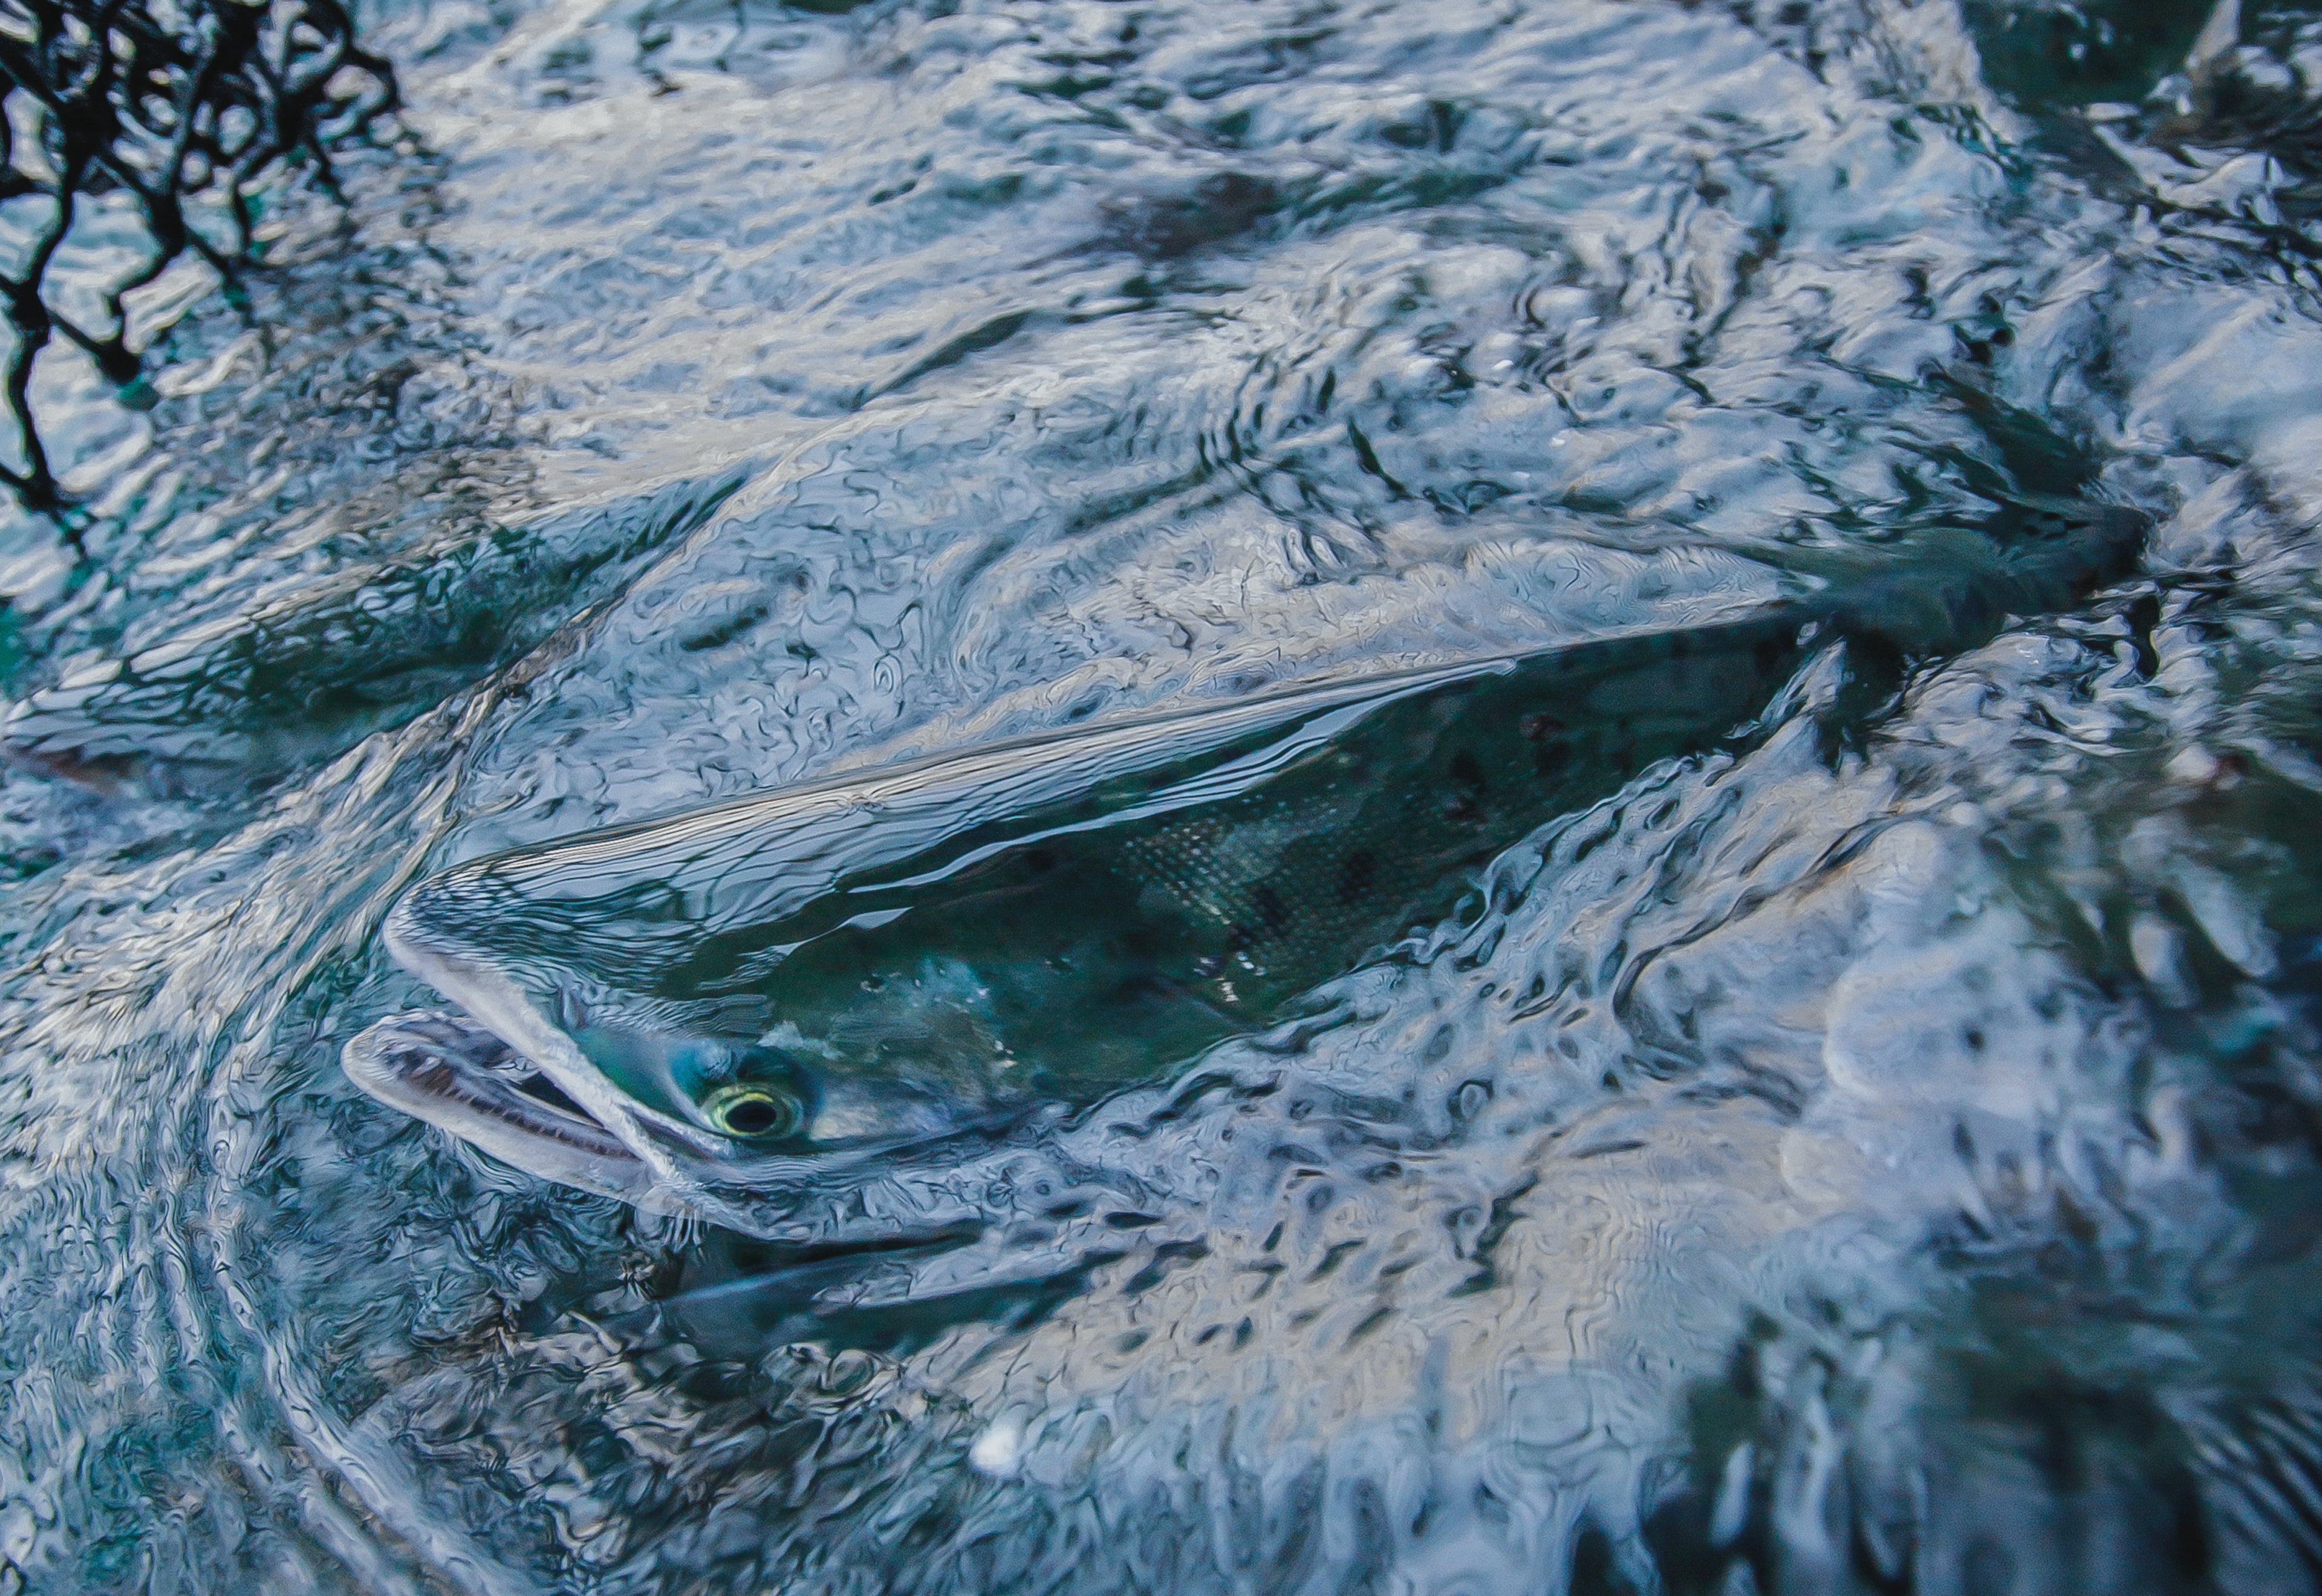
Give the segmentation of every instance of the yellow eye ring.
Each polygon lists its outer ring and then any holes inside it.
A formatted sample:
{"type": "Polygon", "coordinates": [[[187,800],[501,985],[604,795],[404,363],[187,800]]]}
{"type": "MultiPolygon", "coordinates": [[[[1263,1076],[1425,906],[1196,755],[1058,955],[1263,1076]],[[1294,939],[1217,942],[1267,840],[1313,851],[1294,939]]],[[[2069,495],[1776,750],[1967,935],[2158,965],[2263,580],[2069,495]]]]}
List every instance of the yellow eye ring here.
{"type": "Polygon", "coordinates": [[[744,1140],[774,1140],[794,1135],[803,1127],[804,1106],[794,1095],[754,1082],[736,1082],[719,1088],[702,1101],[702,1111],[711,1126],[723,1135],[744,1140]]]}

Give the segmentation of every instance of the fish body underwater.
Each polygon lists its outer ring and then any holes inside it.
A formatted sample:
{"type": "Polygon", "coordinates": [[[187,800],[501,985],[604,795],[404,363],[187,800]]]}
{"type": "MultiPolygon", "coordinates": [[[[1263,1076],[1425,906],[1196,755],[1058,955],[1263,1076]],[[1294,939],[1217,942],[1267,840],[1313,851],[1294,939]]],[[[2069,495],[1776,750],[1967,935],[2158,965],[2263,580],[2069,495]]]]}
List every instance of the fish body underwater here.
{"type": "Polygon", "coordinates": [[[953,1137],[994,1135],[1041,1111],[1077,1113],[1114,1091],[1157,1081],[1221,1041],[1294,1018],[1303,994],[1450,918],[1494,858],[1543,825],[1586,810],[1657,764],[1742,745],[1811,657],[1851,649],[1858,698],[1904,658],[1961,646],[2011,612],[2059,604],[2133,559],[2145,526],[2136,513],[2092,502],[2047,509],[2040,537],[1956,534],[1918,569],[1891,559],[1865,578],[1815,576],[1755,614],[1433,667],[1312,684],[915,760],[469,862],[415,887],[389,916],[384,935],[398,962],[463,1004],[471,1018],[389,1017],[347,1044],[347,1071],[367,1090],[543,1177],[747,1230],[782,1225],[781,1192],[953,1137]]]}
{"type": "MultiPolygon", "coordinates": [[[[1474,871],[1525,830],[1604,794],[1604,782],[1740,727],[1796,664],[1802,615],[1331,684],[918,761],[458,866],[412,890],[386,930],[398,960],[462,1002],[573,1101],[595,1110],[611,1092],[645,1160],[713,1153],[741,1167],[868,1158],[1049,1101],[1080,1105],[1186,1062],[1226,1035],[1263,1026],[1298,994],[1447,913],[1474,871]],[[763,1117],[737,1126],[737,1104],[763,1117]]],[[[475,1122],[433,1088],[399,1091],[398,1058],[427,1056],[428,1021],[410,1055],[395,1019],[348,1045],[357,1082],[461,1134],[475,1122]]],[[[553,1107],[510,1103],[515,1112],[553,1126],[553,1107]]],[[[629,1196],[629,1181],[599,1175],[598,1188],[629,1196]]]]}
{"type": "MultiPolygon", "coordinates": [[[[2322,1588],[2322,588],[2315,22],[2296,7],[1854,0],[1746,5],[942,0],[747,6],[435,0],[371,9],[425,148],[347,160],[343,216],[283,214],[282,265],[153,346],[160,405],[126,419],[101,381],[50,434],[98,506],[77,551],[20,522],[0,574],[0,1592],[1007,1596],[2226,1596],[2322,1588]]],[[[66,276],[119,260],[97,208],[66,276]]]]}

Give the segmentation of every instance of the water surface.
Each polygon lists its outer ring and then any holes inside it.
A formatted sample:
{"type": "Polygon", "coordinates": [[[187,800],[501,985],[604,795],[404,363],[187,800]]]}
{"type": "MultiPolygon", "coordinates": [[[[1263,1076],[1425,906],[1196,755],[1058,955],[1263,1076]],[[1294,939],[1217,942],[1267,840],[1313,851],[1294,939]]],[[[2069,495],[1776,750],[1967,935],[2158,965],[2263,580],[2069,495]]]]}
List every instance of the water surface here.
{"type": "Polygon", "coordinates": [[[444,4],[374,15],[428,153],[349,163],[349,211],[285,198],[281,270],[178,322],[154,411],[124,411],[60,364],[42,393],[62,473],[95,506],[79,551],[30,517],[7,525],[0,1101],[0,1580],[40,1591],[2249,1591],[2307,1589],[2322,1565],[2316,1142],[2322,1105],[2322,591],[2317,585],[2320,19],[2293,7],[1566,4],[444,4]],[[1444,889],[1451,914],[1254,1026],[1024,1135],[828,1192],[832,1228],[877,1205],[946,1244],[863,1252],[745,1238],[534,1181],[370,1100],[340,1071],[341,1044],[385,1013],[441,1002],[380,948],[389,904],[424,875],[496,852],[902,757],[1312,682],[1682,626],[1850,585],[1929,616],[1912,648],[1806,650],[1756,735],[1624,771],[1444,889]],[[2142,529],[2123,566],[2054,603],[1957,615],[1944,561],[2038,533],[2059,504],[2108,506],[2142,529]]]}

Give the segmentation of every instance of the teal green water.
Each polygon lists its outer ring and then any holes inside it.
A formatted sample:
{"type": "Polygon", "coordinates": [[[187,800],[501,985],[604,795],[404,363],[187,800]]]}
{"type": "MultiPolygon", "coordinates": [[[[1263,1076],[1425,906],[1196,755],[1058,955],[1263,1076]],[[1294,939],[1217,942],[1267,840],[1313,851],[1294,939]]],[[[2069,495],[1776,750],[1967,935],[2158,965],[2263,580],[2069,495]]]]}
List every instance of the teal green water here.
{"type": "MultiPolygon", "coordinates": [[[[147,411],[59,360],[35,396],[87,527],[1,524],[0,1589],[56,1591],[2246,1592],[2309,1589],[2322,1564],[2316,1226],[2322,1189],[2322,596],[2316,584],[2319,18],[2294,7],[1571,4],[443,4],[371,14],[425,150],[350,160],[347,208],[293,201],[245,309],[184,283],[147,411]]],[[[59,266],[92,284],[122,258],[98,206],[59,266]]]]}

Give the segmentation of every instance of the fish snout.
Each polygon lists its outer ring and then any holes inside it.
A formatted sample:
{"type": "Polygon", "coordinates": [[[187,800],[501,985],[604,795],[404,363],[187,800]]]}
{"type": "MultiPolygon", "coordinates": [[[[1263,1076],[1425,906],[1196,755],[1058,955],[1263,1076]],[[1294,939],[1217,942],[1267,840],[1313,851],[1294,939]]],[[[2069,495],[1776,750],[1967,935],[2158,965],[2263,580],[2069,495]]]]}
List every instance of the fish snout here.
{"type": "Polygon", "coordinates": [[[621,1139],[585,1113],[501,1037],[471,1019],[439,1011],[411,1011],[381,1018],[346,1044],[341,1057],[347,1076],[371,1098],[469,1143],[520,1170],[658,1212],[679,1211],[680,1206],[662,1199],[655,1174],[621,1139]]]}

